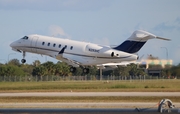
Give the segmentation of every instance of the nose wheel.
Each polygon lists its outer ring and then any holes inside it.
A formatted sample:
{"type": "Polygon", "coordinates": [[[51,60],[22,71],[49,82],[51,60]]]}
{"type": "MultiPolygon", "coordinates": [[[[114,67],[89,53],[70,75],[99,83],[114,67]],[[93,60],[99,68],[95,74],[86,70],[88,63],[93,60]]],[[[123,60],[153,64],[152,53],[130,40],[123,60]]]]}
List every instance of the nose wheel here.
{"type": "Polygon", "coordinates": [[[26,59],[22,59],[21,61],[22,63],[26,63],[26,59]]]}
{"type": "Polygon", "coordinates": [[[23,64],[26,63],[26,58],[25,60],[26,53],[27,52],[23,51],[23,59],[21,61],[23,64]]]}

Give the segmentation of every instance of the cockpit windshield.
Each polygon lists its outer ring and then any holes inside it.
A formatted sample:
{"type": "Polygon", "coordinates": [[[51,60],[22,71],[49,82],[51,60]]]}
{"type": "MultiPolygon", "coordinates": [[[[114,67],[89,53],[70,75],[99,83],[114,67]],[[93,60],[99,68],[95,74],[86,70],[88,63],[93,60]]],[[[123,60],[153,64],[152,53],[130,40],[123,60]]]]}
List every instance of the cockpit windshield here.
{"type": "Polygon", "coordinates": [[[28,38],[29,37],[25,36],[21,39],[23,39],[27,40],[28,38]]]}

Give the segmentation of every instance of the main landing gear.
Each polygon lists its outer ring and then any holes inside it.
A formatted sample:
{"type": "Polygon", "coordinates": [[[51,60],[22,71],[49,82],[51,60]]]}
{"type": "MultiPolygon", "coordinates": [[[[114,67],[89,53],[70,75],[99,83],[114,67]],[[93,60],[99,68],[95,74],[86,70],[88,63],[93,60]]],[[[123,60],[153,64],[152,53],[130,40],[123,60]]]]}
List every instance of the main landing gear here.
{"type": "Polygon", "coordinates": [[[70,67],[70,72],[74,73],[76,71],[76,67],[70,67]]]}
{"type": "Polygon", "coordinates": [[[21,61],[23,64],[26,63],[26,58],[25,60],[26,53],[27,52],[23,51],[23,59],[21,61]]]}
{"type": "Polygon", "coordinates": [[[88,74],[89,72],[89,68],[83,68],[83,73],[88,74]]]}
{"type": "MultiPolygon", "coordinates": [[[[83,72],[83,73],[88,74],[89,72],[89,68],[82,68],[83,72]]],[[[73,74],[76,70],[76,67],[70,67],[70,70],[73,74]]]]}

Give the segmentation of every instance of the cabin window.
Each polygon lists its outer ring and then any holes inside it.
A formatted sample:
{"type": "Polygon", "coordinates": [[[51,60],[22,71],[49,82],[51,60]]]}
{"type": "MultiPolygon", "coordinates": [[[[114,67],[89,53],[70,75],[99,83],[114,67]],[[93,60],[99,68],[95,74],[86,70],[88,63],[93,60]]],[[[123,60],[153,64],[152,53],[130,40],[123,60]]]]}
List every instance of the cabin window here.
{"type": "Polygon", "coordinates": [[[71,46],[70,48],[72,51],[73,47],[73,46],[71,46]]]}
{"type": "Polygon", "coordinates": [[[53,44],[53,47],[57,46],[55,45],[57,44],[53,44]]]}
{"type": "Polygon", "coordinates": [[[48,43],[48,46],[50,46],[50,43],[48,43]]]}
{"type": "Polygon", "coordinates": [[[46,44],[44,43],[46,42],[42,42],[42,45],[46,44]]]}
{"type": "Polygon", "coordinates": [[[61,48],[61,44],[59,44],[59,48],[61,48]]]}

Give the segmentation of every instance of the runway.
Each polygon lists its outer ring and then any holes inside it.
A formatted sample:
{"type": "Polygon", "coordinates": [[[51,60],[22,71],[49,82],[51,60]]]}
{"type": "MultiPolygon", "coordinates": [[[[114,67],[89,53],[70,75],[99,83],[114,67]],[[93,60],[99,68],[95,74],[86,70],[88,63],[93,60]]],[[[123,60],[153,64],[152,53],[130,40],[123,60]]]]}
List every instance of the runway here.
{"type": "Polygon", "coordinates": [[[0,93],[0,97],[16,97],[14,96],[23,97],[33,96],[35,97],[39,96],[39,97],[41,96],[46,97],[44,96],[48,97],[48,96],[50,97],[55,96],[59,97],[66,96],[83,96],[81,97],[86,96],[180,96],[180,92],[31,92],[27,93],[0,93]]]}
{"type": "MultiPolygon", "coordinates": [[[[123,113],[123,112],[127,114],[126,112],[132,113],[136,112],[134,113],[141,112],[158,112],[158,109],[0,109],[0,113],[29,113],[27,114],[32,113],[47,113],[47,114],[51,113],[55,114],[53,113],[69,114],[116,114],[123,113]]],[[[176,112],[178,112],[178,110],[173,111],[176,112]]]]}
{"type": "MultiPolygon", "coordinates": [[[[73,114],[116,114],[130,112],[130,113],[145,112],[153,112],[151,113],[159,112],[158,107],[158,103],[125,103],[121,102],[123,103],[4,103],[0,104],[0,107],[4,107],[2,108],[0,108],[0,113],[50,113],[73,114]],[[11,108],[7,107],[5,106],[11,106],[11,108]],[[87,106],[83,108],[81,106],[87,106]],[[102,109],[102,106],[106,106],[104,107],[102,109]],[[105,107],[108,106],[108,108],[105,107]],[[109,107],[110,105],[111,107],[111,108],[109,107]],[[13,107],[14,106],[16,107],[13,107]],[[67,108],[68,107],[70,108],[67,108]]],[[[171,112],[180,113],[180,109],[177,107],[172,109],[171,108],[171,112]]],[[[180,107],[180,103],[174,103],[173,103],[176,107],[177,105],[178,104],[180,107]]]]}
{"type": "MultiPolygon", "coordinates": [[[[67,103],[64,102],[60,103],[53,103],[46,102],[42,103],[2,103],[1,102],[0,107],[7,108],[148,108],[146,107],[151,108],[157,108],[158,106],[158,102],[155,103],[153,102],[146,103],[142,102],[120,102],[116,103],[112,102],[89,102],[87,103],[83,102],[79,102],[71,103],[73,102],[67,103]]],[[[180,103],[175,103],[175,105],[180,107],[180,103]]]]}
{"type": "MultiPolygon", "coordinates": [[[[85,114],[83,113],[92,114],[117,114],[121,112],[157,112],[158,104],[159,101],[155,102],[72,102],[58,102],[53,103],[49,102],[37,103],[36,102],[32,103],[26,103],[28,102],[20,103],[15,103],[17,102],[9,103],[0,103],[0,113],[52,113],[73,114],[85,114]]],[[[0,97],[33,97],[31,96],[38,97],[53,97],[74,96],[86,97],[101,96],[141,96],[139,97],[148,96],[162,96],[166,97],[171,96],[180,96],[180,92],[31,92],[27,93],[0,93],[0,97]]],[[[173,104],[178,108],[180,107],[180,103],[178,103],[175,101],[173,101],[173,104]]],[[[180,112],[180,110],[176,109],[176,111],[180,112]]]]}
{"type": "MultiPolygon", "coordinates": [[[[158,106],[159,101],[155,102],[68,102],[70,103],[64,102],[53,103],[47,102],[45,102],[41,103],[43,102],[38,103],[34,102],[35,103],[15,103],[17,102],[13,103],[0,103],[0,108],[157,108],[158,106]]],[[[180,103],[175,102],[173,103],[176,107],[180,108],[180,103]]]]}

